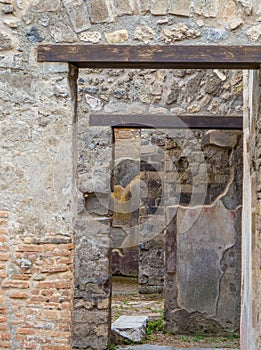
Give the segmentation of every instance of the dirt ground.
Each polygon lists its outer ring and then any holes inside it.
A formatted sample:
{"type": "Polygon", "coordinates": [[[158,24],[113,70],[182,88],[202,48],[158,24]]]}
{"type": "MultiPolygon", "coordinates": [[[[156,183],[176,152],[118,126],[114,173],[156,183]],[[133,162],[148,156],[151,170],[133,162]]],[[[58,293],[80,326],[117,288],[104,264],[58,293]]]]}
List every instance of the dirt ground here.
{"type": "Polygon", "coordinates": [[[224,337],[217,337],[213,336],[209,337],[197,335],[192,336],[182,335],[174,335],[163,333],[163,331],[154,330],[154,326],[158,324],[163,317],[164,300],[162,295],[158,294],[150,294],[144,295],[138,293],[138,286],[137,279],[117,276],[113,276],[112,307],[112,322],[122,315],[147,315],[152,322],[152,328],[149,332],[144,343],[149,344],[175,347],[180,348],[224,348],[239,349],[239,334],[234,334],[224,337]]]}

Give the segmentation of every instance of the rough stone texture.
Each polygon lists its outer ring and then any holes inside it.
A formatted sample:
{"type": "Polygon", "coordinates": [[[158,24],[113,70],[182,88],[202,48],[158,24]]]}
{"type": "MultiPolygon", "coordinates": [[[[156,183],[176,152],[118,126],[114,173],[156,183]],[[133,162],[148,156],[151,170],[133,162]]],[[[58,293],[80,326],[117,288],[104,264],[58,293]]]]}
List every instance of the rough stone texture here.
{"type": "Polygon", "coordinates": [[[149,7],[150,9],[149,5],[150,1],[148,0],[140,0],[140,10],[142,15],[143,15],[149,12],[149,7]]]}
{"type": "Polygon", "coordinates": [[[180,23],[174,25],[170,27],[163,28],[161,32],[161,37],[164,42],[168,44],[176,41],[180,41],[191,38],[195,38],[201,35],[200,34],[196,29],[190,28],[186,25],[184,23],[180,23]]]}
{"type": "Polygon", "coordinates": [[[133,342],[141,342],[145,337],[145,332],[148,320],[148,316],[120,316],[112,325],[112,336],[114,340],[115,343],[117,344],[121,343],[124,339],[127,339],[133,342]]]}
{"type": "Polygon", "coordinates": [[[80,33],[79,37],[81,41],[93,43],[99,43],[99,42],[101,39],[101,34],[99,32],[91,31],[86,31],[81,33],[80,33]]]}
{"type": "Polygon", "coordinates": [[[74,246],[72,242],[72,212],[67,209],[75,203],[68,182],[73,186],[74,182],[72,162],[73,156],[73,111],[76,76],[74,70],[68,71],[68,67],[57,64],[57,69],[48,70],[48,66],[41,65],[41,73],[34,69],[33,61],[23,72],[0,72],[0,95],[3,102],[2,109],[9,121],[9,126],[6,118],[1,118],[1,147],[5,148],[6,158],[1,163],[1,173],[5,175],[1,179],[1,208],[11,208],[7,224],[7,213],[1,216],[1,236],[6,237],[6,245],[0,259],[5,261],[1,283],[1,296],[6,312],[3,327],[7,327],[9,335],[5,341],[1,336],[1,348],[10,338],[10,349],[34,348],[36,343],[41,344],[41,348],[48,347],[58,347],[70,348],[72,328],[73,274],[73,258],[74,246]],[[12,112],[10,107],[14,103],[21,106],[12,112]],[[60,98],[64,102],[57,107],[56,98],[60,98]],[[64,153],[70,154],[70,160],[64,161],[64,153]],[[39,102],[36,110],[33,106],[35,99],[39,102]],[[14,155],[11,150],[17,148],[14,155]],[[41,76],[45,71],[45,79],[41,76]],[[30,118],[34,114],[34,121],[30,118]]]}
{"type": "Polygon", "coordinates": [[[171,14],[183,16],[188,17],[190,16],[191,6],[192,1],[190,0],[185,0],[181,1],[177,0],[171,0],[170,5],[169,13],[171,14]]]}
{"type": "Polygon", "coordinates": [[[116,12],[120,15],[128,15],[133,14],[133,10],[130,4],[129,0],[114,0],[114,4],[116,12]]]}
{"type": "Polygon", "coordinates": [[[7,50],[11,49],[12,47],[12,42],[10,38],[5,34],[1,33],[0,36],[0,51],[7,50]]]}
{"type": "Polygon", "coordinates": [[[218,13],[219,7],[219,0],[214,1],[210,0],[203,0],[205,1],[199,0],[195,0],[194,5],[194,10],[196,14],[202,15],[205,17],[216,17],[218,13]]]}
{"type": "Polygon", "coordinates": [[[261,24],[259,24],[257,25],[252,27],[248,30],[246,31],[247,35],[251,41],[256,41],[260,38],[261,34],[261,24]]]}
{"type": "Polygon", "coordinates": [[[60,10],[61,4],[61,0],[52,0],[42,1],[41,0],[33,2],[32,9],[33,11],[40,12],[54,12],[60,10]]]}
{"type": "Polygon", "coordinates": [[[135,30],[134,35],[134,39],[138,40],[139,41],[143,42],[147,44],[155,37],[155,33],[152,28],[151,28],[147,26],[138,26],[135,30]]]}
{"type": "Polygon", "coordinates": [[[50,30],[52,38],[53,38],[56,43],[73,43],[77,41],[77,37],[73,30],[67,25],[63,23],[58,23],[53,26],[51,26],[50,30]]]}
{"type": "Polygon", "coordinates": [[[165,15],[167,14],[168,6],[168,0],[152,0],[150,1],[150,5],[151,13],[154,15],[165,15]]]}
{"type": "MultiPolygon", "coordinates": [[[[128,43],[135,44],[134,31],[137,26],[148,26],[157,34],[150,41],[156,44],[164,44],[164,39],[159,38],[163,25],[182,23],[189,28],[195,28],[201,35],[186,37],[186,44],[202,45],[212,43],[226,45],[246,45],[259,43],[260,5],[258,1],[243,0],[235,1],[235,19],[227,6],[225,20],[222,9],[227,2],[198,0],[191,7],[190,17],[184,18],[185,12],[172,17],[171,1],[165,17],[159,17],[151,13],[150,2],[146,0],[132,1],[135,16],[116,13],[113,0],[71,1],[72,7],[56,1],[1,0],[0,39],[0,68],[1,192],[0,205],[4,228],[0,234],[3,241],[1,257],[1,314],[1,347],[15,349],[37,348],[43,350],[72,348],[72,294],[76,295],[75,310],[77,327],[74,327],[81,349],[107,349],[110,318],[110,249],[99,250],[95,244],[86,244],[94,237],[86,237],[84,225],[74,225],[76,195],[79,190],[78,212],[98,236],[103,248],[117,243],[108,231],[111,224],[110,205],[111,186],[112,139],[110,130],[88,127],[88,114],[95,111],[127,113],[185,113],[198,107],[202,113],[233,115],[242,113],[242,81],[240,72],[204,73],[197,70],[160,71],[150,70],[131,72],[112,70],[88,70],[88,74],[81,72],[84,83],[79,82],[79,125],[79,146],[78,189],[75,185],[76,161],[75,72],[69,71],[66,64],[52,63],[41,64],[36,62],[36,51],[38,43],[60,43],[81,42],[81,33],[86,33],[86,29],[100,33],[100,43],[106,44],[105,32],[126,29],[130,34],[128,43]],[[87,272],[77,272],[83,281],[76,281],[77,288],[73,291],[73,274],[72,261],[74,255],[83,258],[82,265],[87,272]],[[75,230],[76,251],[71,245],[75,230]],[[87,252],[87,259],[81,252],[81,245],[87,252]],[[85,212],[92,207],[90,215],[85,212]],[[6,212],[9,216],[7,228],[6,212]]],[[[245,94],[245,121],[253,120],[253,125],[245,125],[245,171],[243,247],[242,350],[255,350],[261,347],[260,324],[260,177],[260,127],[257,113],[253,113],[252,103],[245,94]]],[[[152,231],[161,232],[165,222],[159,216],[156,223],[142,223],[140,231],[143,239],[152,231]]],[[[228,211],[235,210],[237,186],[231,185],[222,202],[228,211]]],[[[175,273],[175,239],[167,253],[168,269],[175,273]]],[[[222,268],[228,275],[235,268],[227,263],[231,261],[230,251],[224,257],[222,268]]],[[[173,310],[175,292],[173,279],[167,297],[173,310]]],[[[127,234],[122,228],[117,228],[117,239],[125,239],[127,234]]],[[[244,86],[253,88],[252,79],[247,79],[244,86]]],[[[239,159],[239,151],[233,151],[235,159],[239,159]]],[[[140,238],[133,229],[135,243],[140,238]]],[[[259,109],[259,95],[254,104],[259,109]]],[[[187,164],[182,159],[179,169],[187,164]]],[[[240,178],[240,172],[235,170],[235,177],[240,178]]],[[[226,158],[226,152],[222,152],[221,160],[226,158]]],[[[132,240],[128,237],[128,245],[132,240]]]]}
{"type": "Polygon", "coordinates": [[[94,23],[103,23],[107,21],[109,21],[109,12],[107,6],[107,4],[105,0],[90,0],[89,3],[89,7],[91,22],[94,23]]]}
{"type": "Polygon", "coordinates": [[[127,41],[128,39],[128,34],[127,30],[123,29],[124,30],[118,30],[114,32],[109,33],[105,33],[105,35],[106,39],[109,44],[121,43],[127,41]]]}
{"type": "Polygon", "coordinates": [[[91,27],[89,19],[89,15],[84,1],[82,0],[77,0],[77,2],[76,2],[72,0],[62,0],[70,18],[72,25],[76,33],[79,33],[90,28],[91,27]]]}

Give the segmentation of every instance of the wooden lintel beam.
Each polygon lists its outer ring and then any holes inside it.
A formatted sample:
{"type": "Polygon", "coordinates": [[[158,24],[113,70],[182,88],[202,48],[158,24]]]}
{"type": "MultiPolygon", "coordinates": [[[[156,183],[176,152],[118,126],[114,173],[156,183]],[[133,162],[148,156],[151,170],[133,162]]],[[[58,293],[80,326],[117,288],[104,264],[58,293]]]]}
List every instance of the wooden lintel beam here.
{"type": "Polygon", "coordinates": [[[184,45],[140,45],[136,46],[124,45],[40,45],[38,48],[38,62],[69,62],[80,68],[148,68],[181,69],[189,68],[212,69],[216,68],[233,69],[259,69],[261,62],[261,45],[251,46],[236,46],[196,45],[192,46],[184,45]]]}
{"type": "Polygon", "coordinates": [[[97,126],[121,128],[132,128],[151,129],[155,128],[164,129],[183,129],[187,128],[194,129],[231,129],[242,130],[243,126],[243,120],[242,116],[183,116],[150,114],[130,115],[118,114],[120,115],[100,114],[90,114],[89,126],[97,126]]]}

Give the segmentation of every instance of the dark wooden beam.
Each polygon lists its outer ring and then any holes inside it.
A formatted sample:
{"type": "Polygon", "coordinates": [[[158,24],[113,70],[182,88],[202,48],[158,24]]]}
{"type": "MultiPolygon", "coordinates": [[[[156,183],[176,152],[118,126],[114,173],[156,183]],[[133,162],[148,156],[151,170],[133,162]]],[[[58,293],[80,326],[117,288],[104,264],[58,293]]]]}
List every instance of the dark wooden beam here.
{"type": "Polygon", "coordinates": [[[129,115],[119,114],[121,115],[99,114],[90,114],[89,126],[98,126],[124,128],[141,128],[148,129],[152,128],[167,129],[183,129],[187,128],[194,129],[236,129],[241,130],[243,127],[243,118],[240,116],[190,116],[160,115],[153,114],[129,115]]]}
{"type": "Polygon", "coordinates": [[[142,45],[137,46],[121,45],[40,45],[38,48],[38,62],[69,62],[80,68],[159,68],[172,69],[191,68],[212,69],[216,68],[237,69],[259,69],[261,62],[261,46],[217,46],[211,45],[207,46],[165,45],[142,45]]]}

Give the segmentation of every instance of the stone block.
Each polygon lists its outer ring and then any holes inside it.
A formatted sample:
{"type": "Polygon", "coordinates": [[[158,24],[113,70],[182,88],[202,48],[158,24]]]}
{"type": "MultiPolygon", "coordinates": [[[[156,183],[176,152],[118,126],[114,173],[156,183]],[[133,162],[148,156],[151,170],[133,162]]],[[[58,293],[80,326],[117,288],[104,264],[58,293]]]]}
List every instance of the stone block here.
{"type": "Polygon", "coordinates": [[[85,31],[81,33],[80,33],[79,37],[81,41],[93,43],[98,43],[101,39],[101,33],[96,31],[85,31]]]}
{"type": "Polygon", "coordinates": [[[212,0],[196,0],[194,6],[194,10],[196,14],[201,15],[208,18],[209,17],[213,17],[215,18],[217,16],[219,8],[219,0],[214,1],[212,0]]]}
{"type": "Polygon", "coordinates": [[[114,0],[114,4],[116,11],[119,15],[128,15],[133,14],[133,10],[131,6],[130,5],[129,0],[114,0]]]}
{"type": "Polygon", "coordinates": [[[89,3],[89,5],[90,19],[92,23],[102,23],[106,22],[110,20],[109,16],[109,12],[105,0],[90,0],[89,3]]]}
{"type": "Polygon", "coordinates": [[[134,39],[145,43],[147,44],[148,43],[155,38],[155,33],[152,28],[151,28],[147,26],[138,26],[135,30],[134,35],[134,39]]]}
{"type": "Polygon", "coordinates": [[[257,24],[259,25],[256,25],[247,30],[246,35],[247,33],[248,38],[252,41],[256,41],[259,40],[259,39],[261,35],[261,24],[257,24]]]}
{"type": "Polygon", "coordinates": [[[201,35],[200,34],[196,29],[190,28],[185,24],[184,23],[180,23],[172,26],[163,28],[161,34],[161,38],[164,42],[169,44],[170,43],[177,41],[181,41],[187,39],[191,39],[196,38],[201,35]]]}
{"type": "Polygon", "coordinates": [[[124,42],[128,40],[128,33],[126,29],[121,29],[123,30],[119,30],[109,33],[105,33],[105,37],[107,41],[109,44],[120,43],[124,42]]]}
{"type": "Polygon", "coordinates": [[[151,0],[150,10],[153,15],[165,15],[167,14],[168,6],[168,0],[151,0]]]}
{"type": "Polygon", "coordinates": [[[191,0],[181,0],[183,1],[177,0],[172,0],[170,3],[169,13],[172,14],[180,16],[188,17],[190,16],[191,6],[191,0]]]}
{"type": "Polygon", "coordinates": [[[120,316],[112,325],[112,335],[114,339],[117,343],[122,343],[120,342],[127,339],[134,342],[139,342],[143,340],[145,336],[145,331],[147,324],[148,320],[148,316],[120,316]]]}
{"type": "Polygon", "coordinates": [[[91,26],[88,13],[87,8],[84,1],[82,0],[76,0],[78,1],[70,0],[63,0],[63,3],[67,11],[69,16],[75,32],[79,33],[90,28],[91,26]]]}
{"type": "Polygon", "coordinates": [[[0,51],[7,50],[12,48],[12,42],[10,38],[5,34],[4,33],[0,33],[0,51]]]}
{"type": "Polygon", "coordinates": [[[149,0],[140,0],[140,11],[142,15],[144,15],[149,12],[149,0]]]}
{"type": "Polygon", "coordinates": [[[67,25],[63,24],[65,23],[59,22],[61,23],[56,23],[56,25],[50,28],[51,35],[57,44],[58,43],[72,43],[77,41],[77,37],[73,30],[67,25]]]}
{"type": "Polygon", "coordinates": [[[220,131],[214,130],[216,131],[210,131],[209,133],[210,139],[210,143],[212,143],[218,146],[225,147],[230,147],[232,148],[236,146],[238,139],[238,134],[235,134],[235,132],[225,131],[220,131]]]}
{"type": "Polygon", "coordinates": [[[36,12],[52,12],[59,11],[61,7],[61,1],[59,0],[45,0],[47,1],[37,0],[39,1],[34,1],[32,6],[32,10],[36,12]]]}

